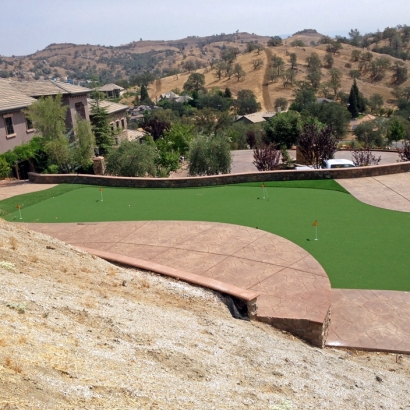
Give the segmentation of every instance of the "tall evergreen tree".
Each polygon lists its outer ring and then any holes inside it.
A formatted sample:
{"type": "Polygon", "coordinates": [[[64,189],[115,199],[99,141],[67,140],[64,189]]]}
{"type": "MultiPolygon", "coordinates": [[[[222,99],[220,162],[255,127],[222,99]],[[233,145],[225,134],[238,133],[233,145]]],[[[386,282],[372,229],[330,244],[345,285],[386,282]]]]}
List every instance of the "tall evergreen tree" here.
{"type": "Polygon", "coordinates": [[[152,105],[153,103],[151,99],[149,97],[146,86],[143,84],[141,85],[140,94],[140,103],[143,104],[148,105],[152,105]]]}
{"type": "Polygon", "coordinates": [[[362,105],[362,103],[360,94],[357,86],[356,79],[354,79],[354,82],[351,88],[348,101],[348,109],[352,116],[352,118],[357,118],[359,114],[359,108],[363,108],[358,106],[362,105]]]}

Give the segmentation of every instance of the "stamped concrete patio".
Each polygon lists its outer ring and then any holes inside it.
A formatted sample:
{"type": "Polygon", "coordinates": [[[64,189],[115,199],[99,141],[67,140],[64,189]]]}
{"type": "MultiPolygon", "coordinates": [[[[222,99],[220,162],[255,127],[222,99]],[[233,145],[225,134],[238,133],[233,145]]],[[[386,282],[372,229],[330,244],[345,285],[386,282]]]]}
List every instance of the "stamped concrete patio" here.
{"type": "MultiPolygon", "coordinates": [[[[197,275],[251,292],[257,297],[256,319],[279,327],[322,347],[326,338],[331,297],[331,289],[329,279],[320,264],[308,253],[300,247],[285,239],[267,232],[241,226],[217,223],[174,221],[142,221],[136,222],[78,224],[27,224],[28,228],[53,236],[75,246],[85,248],[89,251],[109,260],[133,262],[135,266],[167,274],[166,267],[172,267],[174,277],[183,278],[190,282],[190,273],[194,275],[194,283],[198,283],[197,275]],[[127,260],[118,259],[117,255],[126,256],[127,260]]],[[[224,287],[235,296],[241,296],[231,289],[224,287]]],[[[201,284],[207,286],[206,280],[201,284]]]]}

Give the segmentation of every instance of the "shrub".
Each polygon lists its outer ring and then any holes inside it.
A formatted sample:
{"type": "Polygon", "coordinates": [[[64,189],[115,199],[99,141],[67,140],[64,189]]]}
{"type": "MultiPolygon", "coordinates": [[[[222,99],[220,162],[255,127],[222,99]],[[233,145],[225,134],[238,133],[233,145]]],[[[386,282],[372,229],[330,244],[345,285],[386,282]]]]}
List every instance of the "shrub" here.
{"type": "Polygon", "coordinates": [[[2,158],[0,158],[0,179],[6,179],[9,175],[11,171],[11,169],[6,160],[2,158]]]}
{"type": "Polygon", "coordinates": [[[199,136],[192,141],[188,155],[189,163],[188,171],[190,176],[201,175],[209,175],[226,174],[230,172],[232,160],[229,143],[227,139],[221,136],[211,137],[199,136]]]}
{"type": "Polygon", "coordinates": [[[270,144],[264,146],[255,148],[253,155],[254,159],[253,163],[259,171],[268,171],[277,169],[279,167],[282,153],[281,151],[277,149],[275,145],[270,144]]]}
{"type": "Polygon", "coordinates": [[[123,140],[118,148],[113,148],[108,152],[107,158],[106,174],[117,176],[135,177],[154,176],[156,175],[156,166],[157,150],[155,146],[149,143],[140,143],[137,141],[131,141],[123,140]]]}

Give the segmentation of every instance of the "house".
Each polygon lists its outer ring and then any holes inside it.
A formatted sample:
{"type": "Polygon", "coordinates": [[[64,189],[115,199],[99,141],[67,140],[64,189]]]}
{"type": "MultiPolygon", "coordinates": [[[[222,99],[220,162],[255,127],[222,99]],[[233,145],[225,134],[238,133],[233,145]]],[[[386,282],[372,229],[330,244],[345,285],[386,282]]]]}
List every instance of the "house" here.
{"type": "Polygon", "coordinates": [[[167,100],[172,102],[183,103],[187,102],[193,99],[194,98],[187,96],[189,95],[183,95],[181,96],[171,91],[172,92],[165,93],[160,95],[160,101],[163,100],[167,100]]]}
{"type": "Polygon", "coordinates": [[[105,97],[108,98],[118,98],[122,95],[124,94],[125,90],[124,88],[119,86],[115,84],[107,84],[105,85],[97,88],[97,90],[103,93],[104,93],[105,97]]]}
{"type": "Polygon", "coordinates": [[[16,90],[30,97],[37,99],[41,97],[54,96],[62,93],[62,101],[63,105],[67,105],[69,108],[66,115],[65,123],[67,131],[69,131],[74,128],[76,115],[78,115],[83,119],[89,121],[89,110],[87,102],[87,97],[91,90],[87,88],[67,83],[55,82],[48,80],[41,80],[37,81],[10,81],[11,86],[16,90]]]}
{"type": "Polygon", "coordinates": [[[242,122],[248,125],[250,124],[254,124],[267,121],[270,117],[271,118],[277,114],[273,112],[257,112],[252,114],[244,115],[240,115],[236,117],[235,122],[242,122]]]}
{"type": "MultiPolygon", "coordinates": [[[[127,105],[120,104],[105,100],[100,100],[99,103],[100,107],[104,107],[108,114],[108,120],[113,134],[115,135],[117,144],[123,139],[128,139],[127,112],[129,108],[127,105]]],[[[97,103],[96,100],[88,99],[87,103],[91,111],[93,105],[97,103]]],[[[91,112],[90,117],[91,124],[93,122],[93,116],[91,112]]]]}
{"type": "Polygon", "coordinates": [[[25,115],[23,110],[37,100],[18,91],[6,80],[0,80],[0,153],[3,153],[29,141],[33,137],[34,133],[31,123],[25,115]]]}

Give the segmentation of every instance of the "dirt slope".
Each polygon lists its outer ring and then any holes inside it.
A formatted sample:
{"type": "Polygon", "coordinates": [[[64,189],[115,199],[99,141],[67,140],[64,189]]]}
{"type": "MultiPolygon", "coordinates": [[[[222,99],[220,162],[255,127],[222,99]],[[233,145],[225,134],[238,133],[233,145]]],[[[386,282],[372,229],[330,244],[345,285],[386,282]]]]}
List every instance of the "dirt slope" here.
{"type": "Polygon", "coordinates": [[[234,320],[217,294],[144,272],[120,268],[76,250],[44,235],[28,231],[24,227],[0,221],[0,395],[0,409],[219,409],[402,409],[410,409],[410,358],[381,354],[317,349],[263,324],[234,320]]]}

